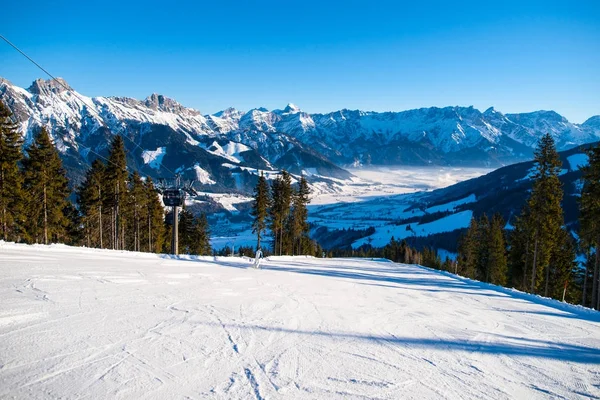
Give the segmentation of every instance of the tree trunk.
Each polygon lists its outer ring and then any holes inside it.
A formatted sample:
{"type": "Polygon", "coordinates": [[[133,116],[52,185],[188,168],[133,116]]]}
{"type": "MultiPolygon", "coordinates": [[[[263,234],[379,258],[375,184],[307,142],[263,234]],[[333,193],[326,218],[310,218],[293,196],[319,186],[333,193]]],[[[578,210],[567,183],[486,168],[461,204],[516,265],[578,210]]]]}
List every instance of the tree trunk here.
{"type": "MultiPolygon", "coordinates": [[[[598,267],[600,263],[600,239],[599,237],[596,243],[596,262],[594,265],[594,289],[593,289],[596,295],[596,310],[600,310],[600,288],[598,284],[598,267]]],[[[592,306],[593,308],[593,304],[592,302],[592,306]]]]}
{"type": "Polygon", "coordinates": [[[551,266],[549,263],[546,267],[545,285],[544,296],[544,297],[548,297],[549,282],[550,276],[550,270],[551,266]]]}
{"type": "MultiPolygon", "coordinates": [[[[6,211],[6,204],[7,200],[3,198],[3,205],[2,210],[3,216],[2,220],[3,222],[2,226],[3,230],[3,237],[4,241],[7,241],[7,232],[6,211]]],[[[1,173],[1,178],[0,182],[2,183],[2,188],[4,188],[4,168],[1,173]]],[[[2,190],[3,195],[4,194],[4,190],[2,190]]]]}
{"type": "Polygon", "coordinates": [[[47,225],[48,221],[47,214],[47,189],[46,185],[44,185],[43,192],[43,200],[44,220],[44,244],[48,245],[48,232],[47,225]]]}
{"type": "Polygon", "coordinates": [[[582,306],[586,307],[586,296],[587,288],[588,268],[588,264],[591,254],[590,248],[588,248],[588,249],[585,266],[584,279],[582,297],[582,306]]]}
{"type": "Polygon", "coordinates": [[[528,263],[529,257],[529,248],[530,242],[528,238],[526,244],[525,261],[523,265],[523,280],[522,287],[523,291],[526,291],[526,271],[528,263]]]}
{"type": "Polygon", "coordinates": [[[101,249],[105,247],[102,244],[102,192],[99,188],[98,190],[98,194],[100,201],[100,203],[98,205],[98,223],[100,226],[100,247],[101,249]]]}
{"type": "Polygon", "coordinates": [[[152,230],[151,217],[151,213],[149,209],[148,214],[148,252],[153,252],[152,249],[152,230]]]}
{"type": "Polygon", "coordinates": [[[536,231],[536,236],[534,250],[534,254],[532,268],[531,290],[531,293],[535,293],[535,286],[536,272],[536,268],[538,245],[538,240],[537,233],[536,231]]]}
{"type": "Polygon", "coordinates": [[[6,208],[7,207],[3,206],[3,237],[4,241],[7,241],[7,231],[6,214],[6,208]]]}

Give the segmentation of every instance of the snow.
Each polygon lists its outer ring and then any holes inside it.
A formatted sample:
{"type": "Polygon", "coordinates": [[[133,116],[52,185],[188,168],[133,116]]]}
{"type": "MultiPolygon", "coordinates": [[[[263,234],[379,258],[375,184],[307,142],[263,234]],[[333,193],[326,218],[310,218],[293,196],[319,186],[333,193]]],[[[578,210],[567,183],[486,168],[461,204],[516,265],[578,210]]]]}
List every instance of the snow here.
{"type": "Polygon", "coordinates": [[[568,162],[570,166],[570,170],[573,171],[578,170],[582,167],[586,166],[588,163],[588,156],[585,154],[579,153],[567,157],[568,162]]]}
{"type": "Polygon", "coordinates": [[[600,314],[582,308],[481,283],[416,266],[357,259],[317,259],[309,257],[273,257],[262,260],[260,271],[252,268],[252,258],[174,257],[148,254],[71,248],[64,246],[31,246],[0,243],[0,398],[216,398],[297,399],[314,398],[445,399],[468,398],[592,398],[600,396],[600,314]]]}
{"type": "Polygon", "coordinates": [[[434,234],[446,232],[468,227],[473,214],[472,210],[466,210],[453,214],[449,215],[431,222],[421,224],[417,223],[397,225],[391,223],[380,225],[375,228],[376,232],[369,236],[358,240],[353,243],[352,247],[357,248],[365,244],[371,245],[374,247],[382,247],[386,245],[390,242],[391,236],[398,240],[417,236],[422,237],[434,234]]]}
{"type": "Polygon", "coordinates": [[[212,154],[226,159],[231,162],[238,164],[244,162],[243,157],[239,154],[252,149],[244,144],[233,142],[229,142],[223,146],[219,145],[217,141],[215,141],[210,145],[205,147],[206,150],[212,154]]]}
{"type": "Polygon", "coordinates": [[[166,147],[160,147],[153,151],[151,150],[145,150],[142,152],[142,156],[144,163],[149,165],[152,168],[158,170],[161,168],[162,160],[166,152],[166,147]]]}
{"type": "Polygon", "coordinates": [[[430,207],[426,210],[428,213],[432,213],[448,211],[453,211],[457,206],[465,204],[472,203],[476,201],[476,195],[472,194],[464,198],[444,204],[430,207]]]}
{"type": "MultiPolygon", "coordinates": [[[[527,175],[524,177],[520,179],[516,180],[516,182],[519,182],[527,180],[533,180],[534,177],[537,171],[536,170],[537,167],[536,166],[532,166],[528,171],[527,175]]],[[[567,169],[561,169],[558,174],[558,176],[561,176],[569,172],[567,169]]]]}
{"type": "Polygon", "coordinates": [[[216,183],[217,182],[210,178],[210,173],[203,169],[196,163],[194,166],[194,170],[196,174],[196,178],[199,182],[203,184],[207,184],[211,185],[216,183]]]}
{"type": "Polygon", "coordinates": [[[348,169],[355,177],[338,185],[340,190],[333,192],[329,190],[323,190],[313,197],[312,204],[330,204],[344,202],[355,202],[379,196],[388,196],[394,194],[414,193],[418,191],[431,190],[450,186],[458,182],[478,177],[489,173],[493,169],[476,168],[430,167],[387,166],[364,168],[352,168],[348,169]]]}

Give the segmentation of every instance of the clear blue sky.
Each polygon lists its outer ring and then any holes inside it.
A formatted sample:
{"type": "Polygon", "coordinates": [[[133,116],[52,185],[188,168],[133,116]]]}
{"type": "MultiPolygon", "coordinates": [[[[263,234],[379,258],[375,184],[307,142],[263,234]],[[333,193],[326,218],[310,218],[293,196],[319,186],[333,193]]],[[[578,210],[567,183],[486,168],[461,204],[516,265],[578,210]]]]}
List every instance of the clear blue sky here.
{"type": "MultiPolygon", "coordinates": [[[[327,112],[344,108],[383,111],[396,111],[427,106],[472,105],[482,110],[492,106],[505,113],[552,109],[577,123],[600,113],[600,1],[440,1],[269,1],[143,1],[11,1],[3,2],[0,32],[54,74],[65,78],[78,92],[90,96],[127,96],[141,99],[156,91],[209,114],[231,106],[244,110],[256,107],[282,108],[290,101],[309,112],[327,112]]],[[[0,41],[0,75],[25,88],[43,74],[7,45],[0,41]]]]}

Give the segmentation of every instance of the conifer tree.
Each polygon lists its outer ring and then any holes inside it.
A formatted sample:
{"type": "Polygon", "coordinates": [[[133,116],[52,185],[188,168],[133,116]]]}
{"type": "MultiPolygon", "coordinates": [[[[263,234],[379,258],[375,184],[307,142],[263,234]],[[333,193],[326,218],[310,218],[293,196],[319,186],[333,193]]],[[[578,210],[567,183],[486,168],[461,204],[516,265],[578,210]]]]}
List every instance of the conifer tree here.
{"type": "Polygon", "coordinates": [[[304,254],[309,250],[307,248],[303,248],[303,244],[307,243],[309,227],[308,222],[308,211],[307,206],[310,201],[310,189],[308,185],[308,181],[302,175],[299,181],[297,190],[293,191],[292,202],[291,226],[292,248],[292,254],[304,254]],[[296,253],[294,251],[296,249],[296,253]]]}
{"type": "Polygon", "coordinates": [[[591,287],[591,307],[600,310],[600,286],[599,282],[600,274],[600,144],[598,144],[587,151],[588,159],[588,165],[582,169],[583,175],[582,177],[583,185],[580,202],[580,234],[584,247],[588,249],[587,254],[594,257],[591,287]]]}
{"type": "Polygon", "coordinates": [[[194,229],[196,236],[195,250],[195,254],[202,255],[210,255],[212,252],[212,248],[210,242],[210,228],[206,216],[203,212],[202,214],[195,218],[194,225],[194,229]]]}
{"type": "Polygon", "coordinates": [[[16,125],[11,120],[12,114],[8,108],[0,100],[0,220],[1,238],[6,241],[11,240],[19,241],[23,226],[23,209],[24,195],[22,185],[22,175],[20,172],[19,163],[22,158],[22,146],[23,142],[16,125]]]}
{"type": "Polygon", "coordinates": [[[476,234],[477,253],[476,278],[483,282],[489,282],[489,270],[490,252],[489,241],[491,228],[490,226],[490,222],[485,212],[480,218],[477,225],[477,236],[476,234]]]}
{"type": "Polygon", "coordinates": [[[144,247],[147,244],[146,248],[148,252],[160,253],[162,249],[165,238],[165,225],[164,221],[165,213],[152,179],[148,177],[144,183],[146,199],[146,216],[147,220],[145,226],[143,240],[144,247]]]}
{"type": "Polygon", "coordinates": [[[195,254],[193,249],[194,247],[195,236],[194,233],[194,217],[188,209],[184,207],[179,213],[178,229],[179,247],[179,252],[183,254],[195,254]]]}
{"type": "Polygon", "coordinates": [[[128,220],[129,224],[130,240],[130,244],[133,251],[141,251],[141,247],[143,227],[144,222],[147,220],[146,214],[147,210],[147,197],[143,181],[136,170],[130,177],[128,203],[129,216],[128,220]]]}
{"type": "Polygon", "coordinates": [[[84,230],[85,242],[88,247],[104,248],[103,235],[103,201],[105,166],[100,160],[96,159],[92,164],[90,169],[86,172],[86,177],[84,181],[77,191],[77,200],[81,217],[81,222],[84,230]]]}
{"type": "Polygon", "coordinates": [[[557,234],[556,241],[556,245],[553,250],[548,268],[548,277],[545,283],[547,287],[546,295],[556,299],[562,300],[564,290],[570,294],[569,287],[578,287],[572,278],[576,269],[576,264],[575,259],[576,255],[574,242],[569,232],[564,229],[560,229],[557,234]]]}
{"type": "Polygon", "coordinates": [[[30,147],[26,150],[27,156],[24,161],[24,186],[28,195],[29,203],[27,207],[27,231],[31,242],[47,244],[51,241],[63,241],[68,221],[64,214],[64,210],[67,204],[69,194],[68,183],[65,171],[62,166],[61,160],[45,128],[41,128],[35,137],[30,147]]]}
{"type": "Polygon", "coordinates": [[[262,172],[261,173],[254,191],[254,200],[252,206],[251,214],[254,219],[252,225],[252,232],[257,235],[257,249],[261,248],[261,240],[267,228],[267,219],[269,211],[269,205],[271,201],[270,194],[270,190],[267,181],[262,172]]]}
{"type": "MultiPolygon", "coordinates": [[[[522,225],[519,229],[523,236],[520,240],[526,242],[515,247],[513,242],[510,247],[526,248],[528,253],[524,258],[531,264],[528,268],[530,281],[529,290],[534,293],[539,291],[543,287],[543,292],[547,297],[551,285],[557,282],[551,282],[550,264],[552,255],[559,245],[557,239],[563,224],[563,217],[561,203],[563,194],[561,184],[558,178],[561,162],[555,147],[554,139],[547,133],[541,138],[535,153],[535,172],[533,177],[534,181],[531,194],[519,220],[522,225]]],[[[515,259],[514,253],[510,258],[515,259]]]]}
{"type": "Polygon", "coordinates": [[[475,277],[477,267],[478,245],[478,225],[476,219],[472,218],[470,222],[470,225],[466,233],[462,238],[459,244],[458,255],[459,253],[458,262],[458,274],[474,279],[475,277]]]}
{"type": "Polygon", "coordinates": [[[203,213],[198,217],[196,217],[188,210],[184,208],[179,215],[179,231],[180,251],[185,254],[202,255],[210,255],[212,251],[210,244],[210,234],[206,217],[203,213]]]}
{"type": "Polygon", "coordinates": [[[500,214],[496,214],[492,219],[490,226],[490,230],[488,240],[480,245],[489,247],[489,259],[487,269],[486,268],[487,274],[486,281],[498,285],[506,286],[507,278],[507,264],[506,249],[503,228],[505,224],[500,214]]]}
{"type": "Polygon", "coordinates": [[[531,244],[531,234],[528,224],[530,221],[527,204],[525,206],[520,217],[516,217],[513,230],[509,233],[509,237],[508,267],[509,271],[508,276],[508,285],[523,291],[528,291],[527,281],[530,264],[531,244]]]}
{"type": "Polygon", "coordinates": [[[283,254],[284,246],[283,247],[284,237],[284,232],[290,211],[291,197],[292,193],[291,180],[291,175],[283,169],[280,177],[279,175],[272,183],[272,200],[269,214],[271,229],[274,239],[274,254],[283,254]]]}
{"type": "Polygon", "coordinates": [[[105,177],[106,181],[106,196],[107,204],[110,210],[110,241],[112,249],[124,249],[125,224],[124,217],[124,208],[127,196],[127,180],[128,174],[126,168],[126,156],[124,144],[122,137],[117,134],[112,141],[107,164],[105,177]]]}

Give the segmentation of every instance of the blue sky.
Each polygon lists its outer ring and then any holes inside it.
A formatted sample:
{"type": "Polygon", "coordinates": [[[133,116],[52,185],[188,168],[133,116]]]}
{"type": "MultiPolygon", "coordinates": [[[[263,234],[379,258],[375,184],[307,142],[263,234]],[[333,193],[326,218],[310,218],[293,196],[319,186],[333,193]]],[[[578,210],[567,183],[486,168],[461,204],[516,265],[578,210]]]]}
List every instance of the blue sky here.
{"type": "MultiPolygon", "coordinates": [[[[326,112],[344,108],[383,111],[396,111],[427,106],[472,105],[482,110],[492,106],[505,113],[552,109],[576,123],[600,113],[600,6],[598,1],[509,1],[499,2],[419,1],[415,2],[387,1],[263,1],[259,2],[143,1],[100,2],[65,2],[9,1],[4,4],[0,32],[54,74],[65,78],[78,92],[90,96],[125,96],[143,99],[155,91],[208,114],[231,106],[244,110],[256,107],[282,108],[290,101],[309,112],[326,112]]],[[[11,48],[0,41],[0,75],[25,88],[43,74],[11,48]]]]}

